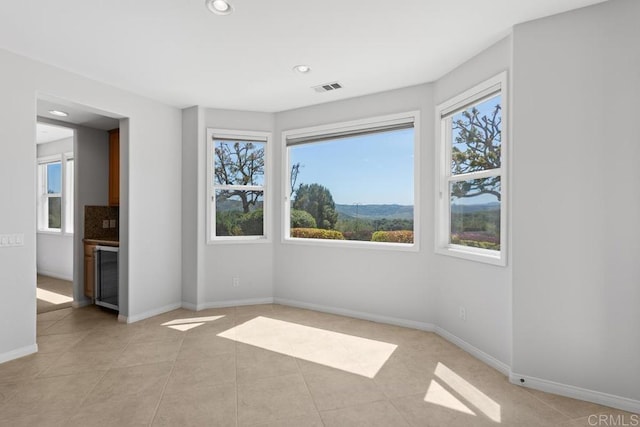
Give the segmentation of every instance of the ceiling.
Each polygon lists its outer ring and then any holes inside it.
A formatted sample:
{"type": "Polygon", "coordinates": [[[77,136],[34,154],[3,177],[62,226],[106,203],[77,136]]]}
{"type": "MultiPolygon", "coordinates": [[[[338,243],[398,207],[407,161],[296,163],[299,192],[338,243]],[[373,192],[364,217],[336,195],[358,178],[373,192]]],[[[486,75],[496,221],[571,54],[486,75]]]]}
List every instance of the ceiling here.
{"type": "Polygon", "coordinates": [[[308,1],[298,0],[229,0],[235,9],[233,15],[221,16],[210,13],[202,0],[58,0],[51,2],[3,0],[0,18],[0,47],[177,107],[196,106],[274,112],[433,81],[508,34],[515,24],[600,2],[596,0],[343,0],[308,1]],[[341,82],[343,89],[322,93],[315,92],[311,87],[334,81],[341,82]],[[291,68],[298,64],[307,64],[313,69],[307,74],[296,73],[291,68]]]}
{"type": "Polygon", "coordinates": [[[37,123],[36,132],[36,143],[40,144],[60,140],[72,137],[73,135],[73,130],[69,128],[63,127],[42,123],[37,123]]]}
{"type": "Polygon", "coordinates": [[[101,114],[99,111],[91,111],[88,107],[79,105],[66,101],[51,97],[45,97],[45,95],[41,95],[37,101],[37,116],[63,123],[67,123],[102,130],[110,130],[119,128],[119,119],[101,114]],[[66,117],[55,116],[50,113],[51,109],[65,112],[69,115],[66,117]]]}

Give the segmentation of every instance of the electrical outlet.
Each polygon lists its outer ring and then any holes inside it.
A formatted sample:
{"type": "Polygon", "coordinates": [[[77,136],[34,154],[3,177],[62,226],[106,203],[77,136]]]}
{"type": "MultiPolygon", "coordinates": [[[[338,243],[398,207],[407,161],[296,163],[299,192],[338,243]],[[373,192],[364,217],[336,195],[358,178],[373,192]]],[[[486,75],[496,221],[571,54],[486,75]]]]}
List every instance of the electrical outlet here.
{"type": "Polygon", "coordinates": [[[460,306],[459,309],[459,317],[464,321],[466,321],[466,311],[465,307],[460,306]]]}
{"type": "Polygon", "coordinates": [[[105,229],[109,228],[109,220],[107,219],[105,220],[103,220],[102,224],[102,228],[105,229]]]}
{"type": "Polygon", "coordinates": [[[109,228],[116,228],[116,221],[115,219],[111,219],[110,221],[109,219],[109,228]]]}
{"type": "Polygon", "coordinates": [[[238,277],[233,277],[232,280],[232,286],[234,287],[238,287],[240,284],[240,278],[238,277]]]}

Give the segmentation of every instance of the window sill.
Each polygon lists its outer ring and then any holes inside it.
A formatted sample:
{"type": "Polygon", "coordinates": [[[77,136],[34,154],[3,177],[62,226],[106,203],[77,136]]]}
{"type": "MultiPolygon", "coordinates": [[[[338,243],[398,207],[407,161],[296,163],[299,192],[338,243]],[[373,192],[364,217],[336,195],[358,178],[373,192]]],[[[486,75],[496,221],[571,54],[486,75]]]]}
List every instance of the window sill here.
{"type": "Polygon", "coordinates": [[[451,245],[443,247],[436,247],[435,252],[438,254],[467,260],[477,262],[504,267],[506,266],[506,258],[503,251],[499,252],[482,249],[466,247],[459,245],[451,245]]]}
{"type": "Polygon", "coordinates": [[[207,240],[207,245],[213,246],[223,244],[266,244],[271,243],[271,239],[263,236],[232,236],[228,237],[218,237],[211,239],[211,238],[207,240]]]}
{"type": "Polygon", "coordinates": [[[417,243],[410,244],[400,243],[369,242],[361,241],[338,240],[324,239],[299,238],[284,237],[281,242],[284,244],[314,246],[322,247],[343,248],[375,250],[381,250],[405,252],[418,252],[419,248],[417,243]]]}
{"type": "Polygon", "coordinates": [[[36,234],[48,235],[52,235],[66,237],[73,237],[74,233],[65,232],[52,230],[37,230],[36,234]]]}

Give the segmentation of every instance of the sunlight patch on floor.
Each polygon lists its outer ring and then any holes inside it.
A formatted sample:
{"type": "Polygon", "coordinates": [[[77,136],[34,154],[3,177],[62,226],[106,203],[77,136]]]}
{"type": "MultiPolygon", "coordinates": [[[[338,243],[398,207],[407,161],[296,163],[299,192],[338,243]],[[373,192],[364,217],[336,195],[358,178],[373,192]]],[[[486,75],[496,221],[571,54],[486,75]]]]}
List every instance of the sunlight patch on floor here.
{"type": "Polygon", "coordinates": [[[462,402],[435,380],[431,380],[429,387],[424,399],[426,402],[431,403],[457,411],[475,416],[476,414],[465,405],[462,402]]]}
{"type": "Polygon", "coordinates": [[[57,293],[46,290],[37,287],[37,299],[39,299],[52,304],[61,304],[73,301],[73,298],[57,293]]]}
{"type": "Polygon", "coordinates": [[[435,372],[435,375],[443,381],[447,385],[465,399],[469,403],[482,412],[493,421],[499,423],[501,422],[501,408],[499,404],[493,400],[480,390],[471,384],[442,363],[438,362],[435,372]]]}
{"type": "Polygon", "coordinates": [[[176,319],[163,323],[162,326],[166,326],[172,329],[183,331],[187,331],[196,327],[204,325],[205,323],[214,321],[226,316],[222,315],[220,316],[214,316],[200,317],[190,318],[176,319]]]}
{"type": "Polygon", "coordinates": [[[370,378],[374,378],[377,373],[395,350],[397,345],[317,328],[301,325],[294,323],[260,316],[219,334],[218,336],[323,365],[370,378]]]}

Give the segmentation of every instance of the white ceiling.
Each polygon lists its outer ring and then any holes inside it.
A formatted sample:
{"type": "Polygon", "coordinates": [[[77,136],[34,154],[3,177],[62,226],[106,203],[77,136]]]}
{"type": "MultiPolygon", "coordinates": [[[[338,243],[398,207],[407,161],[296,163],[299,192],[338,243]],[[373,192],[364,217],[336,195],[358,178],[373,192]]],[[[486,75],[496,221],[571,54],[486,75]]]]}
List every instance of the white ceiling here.
{"type": "Polygon", "coordinates": [[[47,97],[41,94],[37,102],[37,116],[66,123],[78,125],[101,130],[110,130],[119,128],[119,119],[106,116],[97,111],[91,111],[88,107],[79,105],[52,97],[47,97]],[[64,111],[69,115],[66,117],[55,116],[48,112],[52,110],[64,111]]]}
{"type": "Polygon", "coordinates": [[[227,17],[210,14],[202,0],[62,0],[38,2],[15,0],[0,0],[0,47],[178,107],[194,105],[256,111],[279,111],[433,81],[509,33],[510,28],[518,23],[596,3],[603,0],[305,0],[230,0],[236,11],[227,17]],[[345,89],[317,94],[310,87],[338,80],[345,89]],[[305,75],[294,73],[291,68],[298,64],[309,64],[313,70],[305,75]]]}
{"type": "Polygon", "coordinates": [[[36,140],[37,144],[40,144],[59,140],[69,138],[73,136],[73,130],[69,128],[63,127],[42,123],[37,123],[36,132],[36,140]]]}

